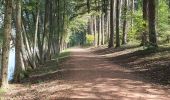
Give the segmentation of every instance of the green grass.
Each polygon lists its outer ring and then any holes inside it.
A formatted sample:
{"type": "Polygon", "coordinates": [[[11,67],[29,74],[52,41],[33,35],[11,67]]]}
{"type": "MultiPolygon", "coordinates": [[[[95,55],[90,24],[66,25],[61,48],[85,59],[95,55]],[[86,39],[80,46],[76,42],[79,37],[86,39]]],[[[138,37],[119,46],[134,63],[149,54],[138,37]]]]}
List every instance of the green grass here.
{"type": "MultiPolygon", "coordinates": [[[[70,56],[70,52],[66,50],[67,51],[64,51],[54,57],[53,59],[54,60],[48,61],[43,65],[41,65],[43,66],[33,70],[31,70],[28,72],[30,76],[31,75],[45,74],[50,73],[56,71],[60,69],[60,65],[59,64],[64,61],[70,56]]],[[[40,81],[42,80],[38,80],[36,81],[40,81]]]]}
{"type": "Polygon", "coordinates": [[[70,52],[67,50],[66,50],[62,52],[61,53],[56,55],[54,58],[57,62],[57,63],[61,62],[65,60],[70,56],[70,52]]]}
{"type": "Polygon", "coordinates": [[[58,56],[57,54],[56,59],[61,59],[66,58],[70,56],[70,52],[66,50],[67,51],[61,52],[58,56]]]}
{"type": "Polygon", "coordinates": [[[5,90],[1,88],[0,89],[0,95],[3,95],[5,92],[5,90]]]}

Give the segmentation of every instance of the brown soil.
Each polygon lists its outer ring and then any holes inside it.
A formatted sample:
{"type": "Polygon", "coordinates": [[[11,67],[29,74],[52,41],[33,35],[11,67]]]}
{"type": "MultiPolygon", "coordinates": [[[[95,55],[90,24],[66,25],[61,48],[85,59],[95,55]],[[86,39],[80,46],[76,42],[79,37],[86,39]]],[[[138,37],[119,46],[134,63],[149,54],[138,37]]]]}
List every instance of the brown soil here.
{"type": "MultiPolygon", "coordinates": [[[[129,69],[123,66],[121,66],[114,62],[114,59],[108,61],[108,58],[112,58],[118,55],[117,53],[113,54],[112,53],[112,57],[106,56],[102,51],[98,52],[100,49],[85,49],[75,48],[71,50],[71,57],[65,61],[61,64],[59,69],[45,74],[33,75],[25,82],[26,84],[18,85],[20,84],[11,85],[11,88],[8,93],[5,94],[2,99],[8,100],[169,100],[170,96],[170,90],[169,86],[164,86],[153,84],[140,77],[129,69]]],[[[51,61],[50,65],[57,66],[55,61],[51,61]]]]}

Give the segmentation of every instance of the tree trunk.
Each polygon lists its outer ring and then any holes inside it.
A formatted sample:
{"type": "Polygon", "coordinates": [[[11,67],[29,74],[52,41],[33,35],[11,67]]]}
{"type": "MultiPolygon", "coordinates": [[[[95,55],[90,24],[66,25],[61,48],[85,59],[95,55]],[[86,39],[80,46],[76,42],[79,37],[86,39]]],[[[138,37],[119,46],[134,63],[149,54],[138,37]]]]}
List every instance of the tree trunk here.
{"type": "Polygon", "coordinates": [[[117,0],[116,5],[116,47],[120,47],[120,38],[119,34],[121,33],[119,33],[120,21],[120,0],[117,0]]]}
{"type": "Polygon", "coordinates": [[[106,15],[105,13],[104,20],[105,20],[104,23],[105,31],[104,29],[105,33],[105,37],[106,41],[105,39],[105,45],[108,41],[109,37],[109,33],[108,29],[109,25],[108,22],[109,24],[109,19],[108,15],[109,17],[108,10],[106,15]]]}
{"type": "Polygon", "coordinates": [[[101,31],[102,29],[101,34],[102,38],[101,43],[103,46],[105,43],[105,29],[104,22],[105,24],[104,18],[104,14],[102,14],[101,17],[101,31]]]}
{"type": "Polygon", "coordinates": [[[96,16],[94,16],[94,22],[93,20],[94,26],[94,46],[97,46],[97,36],[96,38],[97,32],[97,27],[96,20],[96,16]]]}
{"type": "Polygon", "coordinates": [[[123,45],[127,44],[127,14],[128,4],[128,0],[124,0],[123,13],[123,32],[122,43],[123,45]]]}
{"type": "Polygon", "coordinates": [[[135,7],[134,4],[134,0],[130,0],[131,2],[131,31],[133,31],[133,20],[134,8],[135,7]]]}
{"type": "Polygon", "coordinates": [[[114,47],[114,20],[113,22],[114,18],[114,14],[113,16],[114,12],[114,7],[115,1],[113,0],[111,0],[110,5],[111,10],[110,11],[110,33],[109,46],[108,45],[109,48],[114,47]]]}
{"type": "Polygon", "coordinates": [[[102,45],[101,44],[101,18],[102,17],[98,16],[98,46],[102,45]]]}
{"type": "Polygon", "coordinates": [[[35,28],[34,41],[33,54],[33,64],[34,68],[38,67],[36,65],[36,59],[37,61],[36,56],[37,50],[36,52],[37,48],[37,36],[38,32],[39,18],[39,14],[40,10],[39,12],[39,6],[38,8],[39,4],[35,5],[37,6],[37,12],[36,21],[35,28]]]}
{"type": "Polygon", "coordinates": [[[146,25],[148,21],[148,17],[147,19],[148,15],[148,0],[143,0],[143,16],[144,24],[143,25],[144,29],[141,37],[142,39],[142,41],[141,46],[142,46],[146,45],[147,41],[147,33],[148,35],[147,29],[147,25],[146,25]]]}
{"type": "Polygon", "coordinates": [[[22,45],[21,42],[22,44],[21,38],[22,34],[21,21],[21,2],[22,1],[18,0],[16,2],[16,40],[15,51],[16,49],[15,53],[16,57],[15,55],[15,68],[14,81],[16,82],[20,82],[20,81],[21,75],[20,77],[22,70],[23,66],[21,57],[22,57],[21,53],[22,49],[22,45]]]}
{"type": "Polygon", "coordinates": [[[7,88],[8,86],[8,77],[7,79],[8,75],[8,60],[10,48],[10,38],[11,38],[10,36],[12,28],[11,26],[12,20],[12,0],[5,0],[5,10],[4,25],[4,33],[3,31],[4,37],[3,43],[2,54],[2,65],[1,69],[2,67],[1,72],[2,80],[1,87],[3,88],[7,88]]]}
{"type": "Polygon", "coordinates": [[[23,44],[25,47],[26,52],[25,50],[26,54],[27,52],[27,58],[31,68],[35,68],[33,66],[33,62],[31,49],[28,39],[28,37],[27,37],[24,25],[22,24],[23,35],[22,33],[23,37],[22,35],[23,38],[23,43],[25,44],[23,44]]]}
{"type": "Polygon", "coordinates": [[[50,0],[46,0],[45,9],[45,16],[44,21],[45,19],[44,26],[44,31],[42,45],[43,45],[42,52],[42,57],[41,55],[42,59],[41,57],[42,62],[46,60],[47,58],[46,59],[45,54],[47,54],[47,49],[49,48],[47,48],[49,37],[50,31],[49,27],[50,29],[50,0]]]}
{"type": "Polygon", "coordinates": [[[148,16],[149,20],[149,40],[151,45],[155,47],[159,46],[157,45],[157,41],[156,26],[156,5],[155,0],[148,0],[149,2],[149,7],[148,5],[149,9],[149,13],[148,11],[149,18],[148,16]]]}

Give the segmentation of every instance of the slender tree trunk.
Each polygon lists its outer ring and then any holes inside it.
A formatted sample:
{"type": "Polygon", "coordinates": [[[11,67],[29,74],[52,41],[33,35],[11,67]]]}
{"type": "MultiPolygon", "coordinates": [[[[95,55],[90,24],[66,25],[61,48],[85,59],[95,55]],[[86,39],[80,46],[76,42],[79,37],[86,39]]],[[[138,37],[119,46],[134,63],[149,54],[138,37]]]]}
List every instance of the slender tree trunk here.
{"type": "Polygon", "coordinates": [[[104,19],[105,20],[104,23],[105,31],[104,29],[105,35],[105,40],[106,38],[105,43],[107,43],[109,38],[109,33],[108,29],[109,25],[108,26],[109,21],[108,17],[109,15],[107,10],[107,14],[105,14],[104,19]]]}
{"type": "Polygon", "coordinates": [[[93,19],[92,15],[89,19],[88,26],[88,32],[90,35],[94,34],[93,29],[93,19]]]}
{"type": "Polygon", "coordinates": [[[93,20],[93,16],[91,16],[91,22],[90,20],[91,24],[90,23],[91,31],[91,35],[95,34],[94,33],[94,29],[93,31],[94,27],[93,20]]]}
{"type": "Polygon", "coordinates": [[[50,3],[51,1],[50,0],[46,0],[45,9],[45,16],[44,21],[45,19],[44,26],[44,31],[42,44],[43,46],[42,51],[45,53],[42,53],[42,59],[41,57],[42,62],[46,60],[44,59],[48,59],[45,57],[45,54],[47,54],[47,49],[49,48],[47,48],[49,37],[50,31],[49,27],[50,29],[50,3]]]}
{"type": "Polygon", "coordinates": [[[110,22],[111,24],[110,19],[110,12],[109,10],[108,17],[108,23],[107,21],[108,29],[107,28],[108,36],[108,44],[110,41],[110,32],[111,34],[110,27],[110,22]]]}
{"type": "Polygon", "coordinates": [[[109,46],[108,45],[109,48],[114,47],[114,20],[113,22],[114,18],[114,14],[113,16],[114,12],[114,5],[115,1],[113,0],[111,0],[110,5],[111,10],[110,11],[110,33],[109,46]]]}
{"type": "Polygon", "coordinates": [[[128,0],[124,0],[123,13],[123,34],[122,43],[123,45],[127,44],[127,14],[128,4],[128,0]]]}
{"type": "Polygon", "coordinates": [[[104,22],[105,24],[104,18],[104,14],[102,14],[101,17],[101,29],[102,31],[101,32],[102,36],[101,34],[102,38],[101,43],[103,46],[105,43],[105,29],[104,22]]]}
{"type": "Polygon", "coordinates": [[[3,43],[2,54],[2,60],[1,75],[2,73],[1,77],[2,75],[1,87],[3,88],[7,88],[8,86],[8,77],[7,79],[8,75],[8,60],[10,48],[10,38],[11,38],[10,36],[12,28],[11,26],[12,20],[12,0],[5,0],[5,10],[4,25],[4,33],[3,31],[4,37],[3,43]]]}
{"type": "Polygon", "coordinates": [[[119,31],[120,23],[120,0],[117,0],[116,5],[116,47],[120,47],[120,36],[118,35],[120,35],[119,31]]]}
{"type": "Polygon", "coordinates": [[[149,2],[149,7],[148,5],[149,9],[149,13],[148,11],[149,18],[148,16],[149,20],[149,40],[151,45],[155,47],[159,46],[157,45],[157,41],[156,26],[156,4],[155,0],[148,0],[149,2]]]}
{"type": "Polygon", "coordinates": [[[133,22],[134,18],[133,20],[134,9],[135,5],[134,7],[134,0],[130,0],[131,2],[131,31],[133,31],[133,22]]]}
{"type": "Polygon", "coordinates": [[[87,0],[87,5],[88,13],[90,13],[90,4],[91,0],[87,0]]]}
{"type": "Polygon", "coordinates": [[[22,70],[23,66],[21,57],[22,57],[21,53],[22,49],[22,45],[21,42],[22,44],[21,38],[22,34],[21,21],[21,1],[20,0],[16,0],[16,40],[15,51],[16,49],[15,56],[16,54],[15,59],[15,68],[14,81],[16,82],[20,82],[20,81],[21,75],[20,77],[22,70]]]}
{"type": "Polygon", "coordinates": [[[102,17],[98,16],[98,46],[102,45],[101,44],[101,18],[102,17]]]}
{"type": "Polygon", "coordinates": [[[97,36],[96,38],[97,30],[96,17],[95,15],[94,18],[94,22],[93,20],[94,24],[94,45],[97,46],[97,36]]]}
{"type": "Polygon", "coordinates": [[[31,67],[31,68],[35,68],[33,66],[33,62],[32,55],[31,48],[29,44],[28,37],[27,37],[24,25],[22,25],[23,34],[22,38],[23,36],[23,42],[26,50],[27,56],[28,61],[31,67]]]}
{"type": "Polygon", "coordinates": [[[142,41],[141,46],[142,46],[146,45],[147,41],[147,33],[148,35],[147,29],[148,15],[148,0],[143,0],[143,16],[144,24],[143,25],[144,29],[141,37],[142,39],[142,41]]]}
{"type": "Polygon", "coordinates": [[[37,14],[36,19],[35,30],[34,41],[33,54],[33,64],[35,69],[36,67],[36,59],[37,61],[36,56],[37,50],[36,52],[37,48],[37,36],[38,32],[39,18],[39,14],[40,10],[39,12],[39,6],[38,8],[39,4],[37,4],[37,14]]]}
{"type": "Polygon", "coordinates": [[[51,46],[52,42],[51,38],[52,40],[53,27],[53,13],[52,15],[53,11],[53,7],[52,6],[53,2],[51,0],[50,5],[50,12],[49,17],[50,21],[49,19],[50,22],[49,26],[50,28],[49,29],[50,33],[48,37],[49,37],[48,42],[47,56],[47,60],[50,60],[51,58],[51,46]]]}

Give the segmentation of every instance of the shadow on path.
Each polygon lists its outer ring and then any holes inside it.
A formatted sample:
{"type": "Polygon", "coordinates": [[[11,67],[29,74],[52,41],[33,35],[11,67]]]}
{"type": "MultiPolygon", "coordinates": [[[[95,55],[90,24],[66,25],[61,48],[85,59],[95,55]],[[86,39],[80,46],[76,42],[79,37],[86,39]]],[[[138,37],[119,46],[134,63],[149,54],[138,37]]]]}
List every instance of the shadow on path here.
{"type": "Polygon", "coordinates": [[[90,49],[83,49],[75,48],[71,50],[71,57],[67,60],[62,63],[59,69],[51,71],[45,74],[35,75],[26,81],[31,83],[27,86],[19,87],[14,88],[13,92],[7,94],[8,98],[16,98],[17,100],[21,100],[25,99],[30,100],[55,100],[53,99],[60,100],[169,100],[170,96],[169,88],[157,85],[153,85],[145,81],[141,78],[131,73],[131,71],[124,68],[118,65],[114,64],[110,61],[101,56],[98,55],[91,52],[90,49]]]}

